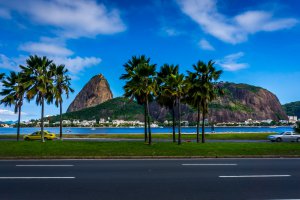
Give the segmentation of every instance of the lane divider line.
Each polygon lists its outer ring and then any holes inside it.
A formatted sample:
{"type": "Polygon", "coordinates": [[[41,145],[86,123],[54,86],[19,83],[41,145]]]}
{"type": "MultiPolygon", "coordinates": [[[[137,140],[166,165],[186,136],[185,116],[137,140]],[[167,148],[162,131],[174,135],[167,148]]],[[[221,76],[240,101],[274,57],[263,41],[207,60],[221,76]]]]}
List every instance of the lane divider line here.
{"type": "Polygon", "coordinates": [[[74,179],[77,177],[0,177],[0,179],[74,179]]]}
{"type": "Polygon", "coordinates": [[[236,176],[219,176],[219,178],[264,178],[279,177],[289,177],[292,175],[238,175],[236,176]]]}
{"type": "Polygon", "coordinates": [[[16,167],[72,167],[75,165],[16,165],[16,167]]]}
{"type": "Polygon", "coordinates": [[[238,164],[216,164],[210,163],[212,164],[182,164],[182,166],[235,166],[238,164]]]}

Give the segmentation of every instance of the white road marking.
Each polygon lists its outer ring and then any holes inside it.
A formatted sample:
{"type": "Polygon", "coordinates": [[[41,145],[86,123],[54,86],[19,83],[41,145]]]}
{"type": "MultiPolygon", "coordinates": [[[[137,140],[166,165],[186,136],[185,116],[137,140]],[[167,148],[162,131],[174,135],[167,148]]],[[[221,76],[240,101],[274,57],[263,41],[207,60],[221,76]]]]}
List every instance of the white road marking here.
{"type": "Polygon", "coordinates": [[[16,165],[16,167],[72,167],[75,165],[16,165]]]}
{"type": "Polygon", "coordinates": [[[235,166],[238,164],[214,164],[210,163],[212,164],[182,164],[182,166],[235,166]]]}
{"type": "Polygon", "coordinates": [[[75,179],[75,177],[0,177],[0,179],[75,179]]]}
{"type": "Polygon", "coordinates": [[[289,177],[292,175],[239,175],[237,176],[219,176],[219,178],[262,178],[277,177],[289,177]]]}

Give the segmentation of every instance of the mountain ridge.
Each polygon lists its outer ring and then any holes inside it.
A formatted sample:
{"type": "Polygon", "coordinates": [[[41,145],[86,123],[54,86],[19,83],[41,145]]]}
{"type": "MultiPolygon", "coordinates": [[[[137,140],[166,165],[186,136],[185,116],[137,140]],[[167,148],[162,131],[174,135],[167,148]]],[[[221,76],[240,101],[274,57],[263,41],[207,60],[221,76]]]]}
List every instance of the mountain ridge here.
{"type": "MultiPolygon", "coordinates": [[[[287,116],[282,107],[276,95],[263,88],[246,84],[240,84],[225,82],[221,82],[220,85],[224,91],[224,96],[218,98],[210,104],[210,112],[208,116],[210,121],[219,122],[242,122],[249,119],[258,120],[264,120],[271,119],[277,121],[281,119],[287,119],[287,116]]],[[[110,118],[111,120],[115,119],[136,120],[143,121],[143,107],[134,101],[130,101],[120,97],[109,99],[97,105],[82,109],[75,112],[68,112],[63,115],[63,119],[72,119],[89,120],[96,119],[98,120],[102,118],[106,119],[110,118]]],[[[155,102],[150,103],[150,104],[150,113],[153,120],[162,122],[171,119],[171,111],[159,105],[155,102]]],[[[182,104],[182,120],[192,121],[196,121],[197,117],[197,113],[194,109],[187,105],[182,104]]]]}

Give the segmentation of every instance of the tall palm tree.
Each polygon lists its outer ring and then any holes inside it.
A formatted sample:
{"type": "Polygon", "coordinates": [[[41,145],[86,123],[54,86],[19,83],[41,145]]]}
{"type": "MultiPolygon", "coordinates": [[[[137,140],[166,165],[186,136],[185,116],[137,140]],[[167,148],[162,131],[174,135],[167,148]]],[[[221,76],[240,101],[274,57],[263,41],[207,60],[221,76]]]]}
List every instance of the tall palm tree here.
{"type": "Polygon", "coordinates": [[[65,68],[65,65],[59,65],[57,66],[56,64],[52,63],[50,67],[50,69],[54,75],[53,91],[54,95],[50,93],[48,93],[47,99],[48,103],[52,102],[54,97],[55,101],[55,105],[60,108],[60,140],[62,140],[62,104],[63,100],[62,95],[65,93],[68,99],[69,97],[70,92],[74,93],[74,90],[70,87],[71,83],[70,84],[71,79],[68,75],[68,69],[65,68]]]}
{"type": "Polygon", "coordinates": [[[175,131],[175,107],[176,99],[174,96],[170,96],[167,91],[167,89],[172,90],[174,89],[172,83],[167,82],[169,76],[174,75],[178,75],[178,70],[179,66],[177,65],[172,65],[164,64],[160,69],[160,70],[157,74],[157,80],[158,88],[157,101],[161,106],[165,106],[166,107],[170,110],[172,111],[172,130],[173,142],[176,142],[175,131]]]}
{"type": "MultiPolygon", "coordinates": [[[[135,75],[134,70],[137,66],[139,64],[145,62],[149,62],[150,60],[148,59],[143,55],[139,57],[133,56],[132,57],[128,62],[123,65],[125,69],[126,73],[121,75],[120,79],[125,80],[131,80],[135,75]]],[[[147,113],[145,102],[142,97],[138,96],[135,94],[131,90],[125,91],[124,97],[125,96],[126,97],[131,97],[129,98],[134,99],[138,102],[137,103],[144,106],[144,138],[146,143],[147,141],[147,118],[146,111],[147,113]]]]}
{"type": "Polygon", "coordinates": [[[5,97],[1,99],[0,103],[5,105],[6,106],[10,106],[14,105],[14,112],[19,114],[18,115],[17,136],[17,141],[19,141],[20,135],[20,128],[21,110],[23,103],[24,95],[26,91],[28,88],[24,82],[25,82],[25,75],[21,72],[17,73],[15,72],[11,72],[9,73],[11,74],[4,79],[2,81],[3,88],[4,87],[0,93],[0,95],[5,97]]]}
{"type": "Polygon", "coordinates": [[[21,67],[25,74],[29,77],[26,83],[31,86],[30,87],[27,92],[26,96],[27,96],[28,100],[32,100],[34,97],[37,105],[41,105],[41,141],[44,142],[44,108],[45,102],[47,99],[47,97],[53,95],[53,83],[54,73],[50,68],[51,63],[52,65],[52,60],[50,60],[46,57],[40,57],[36,55],[32,56],[30,56],[26,61],[27,66],[21,66],[21,67]]]}
{"type": "Polygon", "coordinates": [[[180,146],[181,142],[181,100],[183,97],[185,93],[186,89],[186,83],[185,78],[183,74],[172,74],[166,78],[165,82],[165,86],[169,86],[168,87],[164,87],[163,85],[162,89],[166,95],[170,96],[175,99],[177,104],[178,118],[178,143],[180,146]]]}
{"type": "Polygon", "coordinates": [[[195,73],[193,72],[188,71],[188,75],[186,78],[188,86],[189,85],[186,97],[185,99],[187,103],[197,110],[197,128],[196,140],[198,144],[199,142],[199,136],[200,118],[200,104],[202,97],[201,93],[200,82],[198,79],[199,78],[196,72],[195,73]]]}
{"type": "Polygon", "coordinates": [[[222,70],[217,70],[214,66],[214,62],[210,60],[207,64],[201,61],[198,61],[197,64],[193,65],[194,72],[188,71],[188,77],[187,79],[189,83],[190,87],[188,92],[189,100],[192,106],[197,107],[198,114],[197,129],[197,142],[199,142],[199,129],[200,113],[200,109],[202,112],[202,143],[205,143],[205,119],[208,112],[208,107],[209,103],[213,101],[217,96],[217,91],[216,93],[217,88],[215,83],[220,77],[222,73],[222,70]]]}
{"type": "Polygon", "coordinates": [[[150,121],[149,102],[156,90],[156,82],[154,78],[156,74],[155,69],[156,71],[156,64],[150,64],[150,59],[143,55],[139,57],[134,57],[124,65],[127,74],[121,74],[123,75],[119,78],[127,81],[124,87],[125,92],[124,96],[132,99],[136,99],[138,103],[143,104],[145,109],[145,143],[147,140],[147,123],[148,125],[148,132],[149,136],[148,139],[148,143],[151,144],[152,142],[151,134],[150,121]]]}

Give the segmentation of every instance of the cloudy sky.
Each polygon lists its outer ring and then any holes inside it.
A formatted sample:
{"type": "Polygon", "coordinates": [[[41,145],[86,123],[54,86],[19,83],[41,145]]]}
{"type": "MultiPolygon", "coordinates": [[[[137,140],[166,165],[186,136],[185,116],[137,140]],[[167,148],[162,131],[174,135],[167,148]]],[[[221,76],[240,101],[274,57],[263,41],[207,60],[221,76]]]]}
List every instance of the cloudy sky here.
{"type": "MultiPolygon", "coordinates": [[[[211,59],[216,61],[216,67],[225,70],[221,80],[239,83],[247,83],[263,87],[276,94],[282,103],[300,100],[300,48],[300,1],[295,0],[168,0],[75,0],[0,0],[0,72],[7,72],[18,69],[18,64],[23,64],[30,54],[45,55],[54,60],[58,64],[65,64],[69,70],[72,77],[72,85],[75,91],[63,105],[65,111],[78,92],[91,77],[102,72],[108,80],[115,97],[122,95],[123,82],[118,79],[123,72],[123,65],[131,56],[145,54],[150,57],[152,62],[160,66],[165,63],[179,64],[181,72],[185,73],[191,66],[199,60],[207,61],[211,59]]],[[[40,117],[40,108],[32,102],[24,105],[23,120],[40,117]]],[[[18,117],[13,114],[13,108],[6,108],[1,104],[0,109],[0,120],[14,120],[18,117]]],[[[46,106],[46,115],[58,114],[59,110],[54,105],[46,106]]]]}

